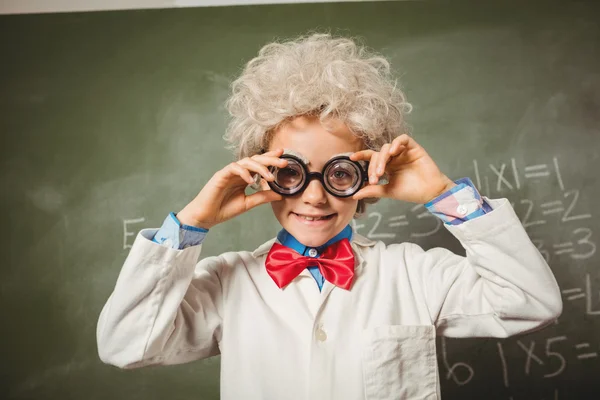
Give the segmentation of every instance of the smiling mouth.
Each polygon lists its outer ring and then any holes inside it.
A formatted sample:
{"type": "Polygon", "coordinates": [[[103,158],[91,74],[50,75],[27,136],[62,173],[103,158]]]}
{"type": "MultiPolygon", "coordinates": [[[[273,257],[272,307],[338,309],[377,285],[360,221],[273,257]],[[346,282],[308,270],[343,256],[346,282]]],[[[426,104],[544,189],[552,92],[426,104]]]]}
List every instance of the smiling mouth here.
{"type": "Polygon", "coordinates": [[[308,221],[323,221],[332,219],[336,214],[336,213],[331,214],[322,216],[310,216],[294,213],[293,214],[300,219],[308,221]]]}

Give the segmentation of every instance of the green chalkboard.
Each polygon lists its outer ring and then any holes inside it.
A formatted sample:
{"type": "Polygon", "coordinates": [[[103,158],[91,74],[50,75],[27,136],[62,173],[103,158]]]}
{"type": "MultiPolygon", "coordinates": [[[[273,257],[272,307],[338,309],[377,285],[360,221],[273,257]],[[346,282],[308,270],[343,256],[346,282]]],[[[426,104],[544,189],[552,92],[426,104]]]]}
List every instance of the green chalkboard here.
{"type": "MultiPolygon", "coordinates": [[[[18,399],[218,399],[219,358],[177,366],[123,371],[99,362],[94,334],[98,315],[112,288],[137,230],[159,226],[169,211],[178,211],[193,198],[213,172],[232,160],[221,138],[228,120],[223,106],[229,83],[262,45],[274,39],[322,30],[362,37],[367,45],[389,57],[414,109],[409,121],[415,136],[450,177],[470,176],[487,197],[509,197],[528,231],[550,263],[563,290],[565,309],[557,324],[530,335],[507,339],[437,340],[443,399],[483,398],[505,400],[594,399],[600,397],[600,271],[597,251],[600,154],[600,7],[593,2],[450,2],[373,2],[129,11],[0,17],[0,147],[3,224],[1,232],[0,305],[0,398],[18,399]]],[[[415,205],[382,201],[355,223],[360,233],[386,242],[413,241],[426,248],[442,245],[462,254],[461,245],[415,205]]],[[[229,250],[252,249],[276,234],[278,227],[267,206],[211,229],[203,255],[214,255],[229,250]]]]}

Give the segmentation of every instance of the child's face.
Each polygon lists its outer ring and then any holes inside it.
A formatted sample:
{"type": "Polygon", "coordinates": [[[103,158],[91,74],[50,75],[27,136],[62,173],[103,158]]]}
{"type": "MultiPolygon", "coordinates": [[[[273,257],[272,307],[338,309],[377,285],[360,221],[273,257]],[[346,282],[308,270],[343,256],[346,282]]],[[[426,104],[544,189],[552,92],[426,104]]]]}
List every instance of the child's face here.
{"type": "MultiPolygon", "coordinates": [[[[315,247],[320,246],[339,233],[351,221],[356,210],[358,201],[351,198],[339,198],[329,194],[318,180],[312,179],[303,192],[271,203],[275,215],[281,225],[300,242],[307,246],[315,247]],[[302,216],[327,216],[326,219],[309,221],[302,216]]],[[[363,149],[363,141],[351,133],[347,126],[340,121],[336,121],[330,124],[329,131],[324,128],[317,117],[298,117],[276,130],[270,143],[269,150],[280,148],[289,149],[301,155],[309,161],[308,167],[310,171],[321,172],[326,162],[334,156],[342,153],[355,152],[363,149]]]]}

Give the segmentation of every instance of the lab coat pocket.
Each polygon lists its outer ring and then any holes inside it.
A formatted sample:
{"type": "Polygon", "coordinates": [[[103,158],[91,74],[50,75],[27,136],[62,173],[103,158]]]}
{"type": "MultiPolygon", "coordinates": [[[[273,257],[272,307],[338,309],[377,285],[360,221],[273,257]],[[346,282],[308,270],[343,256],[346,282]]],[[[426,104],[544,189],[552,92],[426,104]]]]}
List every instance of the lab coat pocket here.
{"type": "Polygon", "coordinates": [[[366,400],[434,400],[438,399],[437,390],[437,362],[435,344],[435,326],[409,326],[393,325],[373,328],[365,331],[363,354],[363,373],[365,385],[366,400]]]}

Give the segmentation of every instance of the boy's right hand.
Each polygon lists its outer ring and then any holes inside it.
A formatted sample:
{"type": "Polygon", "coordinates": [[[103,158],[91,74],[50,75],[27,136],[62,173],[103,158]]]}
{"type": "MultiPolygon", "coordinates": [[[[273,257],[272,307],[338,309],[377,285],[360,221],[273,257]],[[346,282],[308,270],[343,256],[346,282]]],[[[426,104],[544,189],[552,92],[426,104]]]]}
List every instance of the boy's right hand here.
{"type": "Polygon", "coordinates": [[[269,165],[281,168],[287,166],[287,160],[279,158],[283,153],[283,149],[278,149],[246,158],[230,164],[214,174],[194,199],[177,214],[178,220],[183,224],[208,229],[245,212],[261,204],[279,200],[283,197],[271,190],[265,190],[246,196],[245,191],[246,187],[254,183],[253,175],[257,173],[264,179],[272,182],[274,178],[268,169],[269,165]]]}

